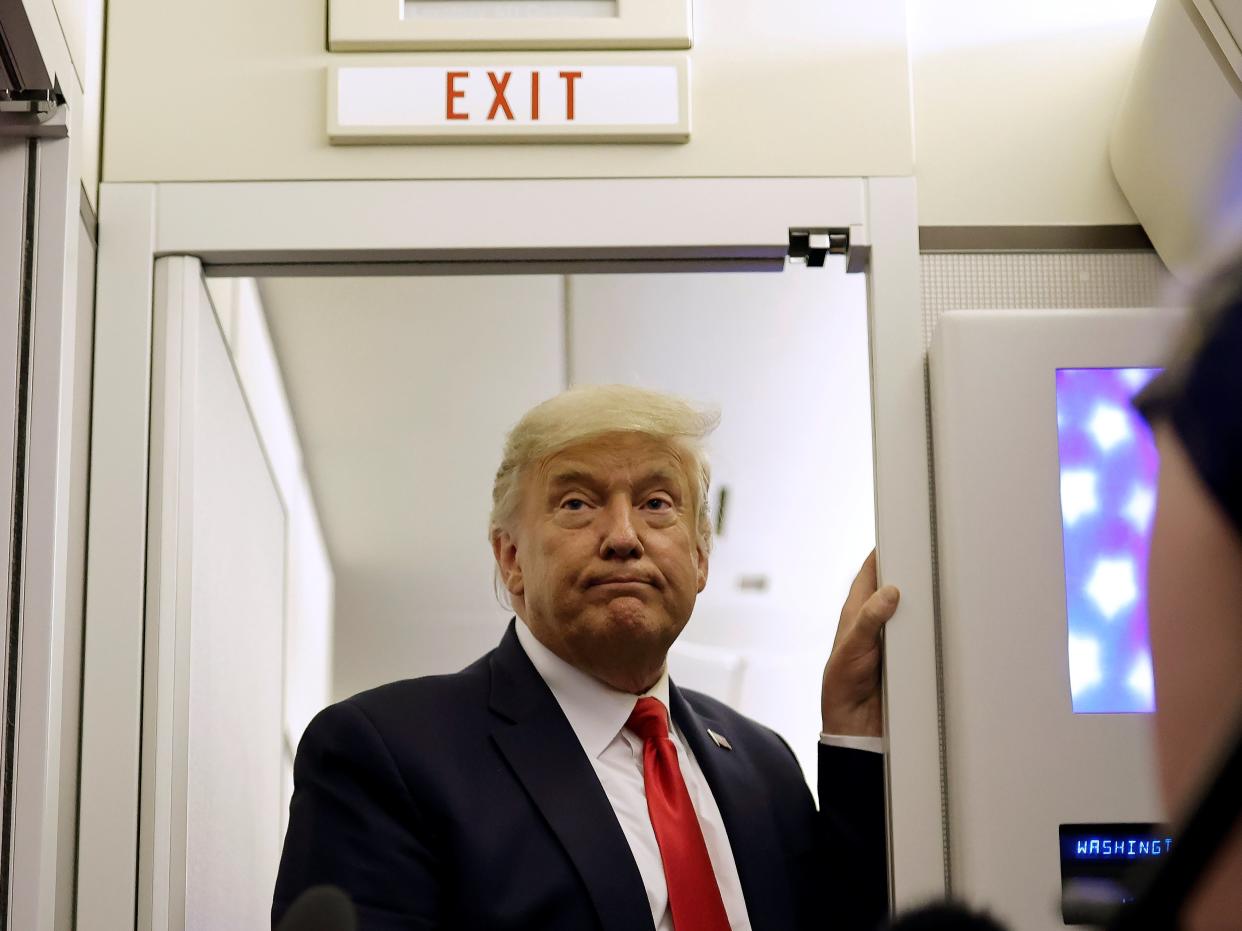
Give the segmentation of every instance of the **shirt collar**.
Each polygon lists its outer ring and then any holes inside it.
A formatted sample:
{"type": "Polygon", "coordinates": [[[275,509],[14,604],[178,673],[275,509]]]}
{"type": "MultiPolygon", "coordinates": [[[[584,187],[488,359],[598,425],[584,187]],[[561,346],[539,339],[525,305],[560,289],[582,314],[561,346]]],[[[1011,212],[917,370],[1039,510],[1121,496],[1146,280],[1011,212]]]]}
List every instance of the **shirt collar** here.
{"type": "Polygon", "coordinates": [[[573,666],[558,656],[538,640],[520,617],[514,628],[520,645],[555,697],[585,751],[591,759],[597,758],[621,731],[633,710],[638,698],[649,696],[659,699],[665,708],[669,709],[669,679],[666,665],[656,683],[641,696],[617,690],[573,666]]]}

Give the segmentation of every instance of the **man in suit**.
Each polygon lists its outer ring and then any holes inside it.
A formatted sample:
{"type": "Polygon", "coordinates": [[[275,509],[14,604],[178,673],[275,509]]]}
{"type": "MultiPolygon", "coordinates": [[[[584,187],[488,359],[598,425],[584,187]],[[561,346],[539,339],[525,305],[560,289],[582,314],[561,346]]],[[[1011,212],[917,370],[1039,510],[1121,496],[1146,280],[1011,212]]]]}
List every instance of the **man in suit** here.
{"type": "Polygon", "coordinates": [[[535,407],[510,433],[494,488],[490,534],[498,576],[516,614],[498,647],[459,673],[392,683],[330,706],[309,725],[297,753],[293,800],[273,908],[274,922],[304,888],[328,882],[352,896],[363,928],[605,929],[613,931],[835,928],[874,928],[887,906],[879,697],[879,630],[896,609],[895,589],[876,590],[874,556],[864,566],[848,599],[824,676],[818,812],[792,752],[778,735],[705,695],[679,689],[667,678],[666,657],[707,581],[711,531],[707,508],[709,472],[701,443],[716,421],[678,399],[639,389],[616,386],[573,390],[535,407]]]}

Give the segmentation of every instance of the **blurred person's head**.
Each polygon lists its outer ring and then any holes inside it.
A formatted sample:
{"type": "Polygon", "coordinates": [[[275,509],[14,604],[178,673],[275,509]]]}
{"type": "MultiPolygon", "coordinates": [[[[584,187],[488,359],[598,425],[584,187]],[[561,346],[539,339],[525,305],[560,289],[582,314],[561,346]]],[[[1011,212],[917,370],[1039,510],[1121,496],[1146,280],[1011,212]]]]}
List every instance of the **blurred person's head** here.
{"type": "Polygon", "coordinates": [[[663,670],[667,651],[690,618],[696,597],[706,584],[711,537],[708,503],[710,471],[702,444],[717,418],[675,397],[626,386],[602,386],[567,391],[531,409],[509,434],[494,486],[490,535],[500,580],[516,613],[545,646],[574,666],[619,689],[638,693],[649,687],[663,670]]]}
{"type": "MultiPolygon", "coordinates": [[[[1236,262],[1201,288],[1192,301],[1192,317],[1185,337],[1169,366],[1138,401],[1153,424],[1160,455],[1160,474],[1149,573],[1150,630],[1157,689],[1156,738],[1162,789],[1169,815],[1177,822],[1184,819],[1231,739],[1242,708],[1242,261],[1236,262]]],[[[1242,927],[1242,827],[1236,827],[1224,850],[1216,855],[1182,915],[1185,927],[1197,930],[1242,927]]]]}

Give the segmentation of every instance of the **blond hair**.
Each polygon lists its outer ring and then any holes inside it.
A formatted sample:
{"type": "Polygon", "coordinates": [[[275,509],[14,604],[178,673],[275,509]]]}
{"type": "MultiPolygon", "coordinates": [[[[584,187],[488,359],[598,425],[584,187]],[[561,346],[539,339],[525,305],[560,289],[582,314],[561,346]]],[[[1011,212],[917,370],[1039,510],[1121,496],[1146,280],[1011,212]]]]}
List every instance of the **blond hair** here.
{"type": "Polygon", "coordinates": [[[711,530],[709,502],[710,468],[703,442],[720,420],[717,412],[698,408],[681,398],[637,387],[622,385],[576,387],[545,401],[528,411],[506,437],[501,464],[495,477],[488,539],[494,540],[501,530],[510,528],[521,506],[521,479],[527,468],[562,450],[602,436],[620,433],[635,433],[674,444],[685,459],[694,503],[694,517],[698,540],[705,552],[710,551],[711,530]]]}

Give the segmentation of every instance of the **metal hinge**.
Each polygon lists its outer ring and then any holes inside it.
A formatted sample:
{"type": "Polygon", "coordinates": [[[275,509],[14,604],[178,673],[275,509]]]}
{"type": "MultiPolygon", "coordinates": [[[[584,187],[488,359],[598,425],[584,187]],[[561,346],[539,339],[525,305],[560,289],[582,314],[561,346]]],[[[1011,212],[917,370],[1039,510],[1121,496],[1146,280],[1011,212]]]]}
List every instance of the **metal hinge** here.
{"type": "Polygon", "coordinates": [[[809,267],[823,267],[828,255],[846,255],[846,273],[858,273],[866,270],[870,255],[870,246],[865,241],[862,226],[849,227],[819,228],[790,228],[788,253],[789,259],[805,264],[809,267]]]}
{"type": "Polygon", "coordinates": [[[0,136],[16,137],[52,137],[68,135],[64,104],[66,99],[53,69],[49,69],[40,49],[38,40],[26,10],[27,4],[10,0],[0,0],[0,136]]]}
{"type": "Polygon", "coordinates": [[[48,89],[24,89],[0,88],[0,113],[9,113],[33,117],[40,122],[47,121],[66,100],[58,88],[48,89]]]}
{"type": "Polygon", "coordinates": [[[0,88],[0,137],[64,137],[68,132],[64,96],[58,84],[51,89],[14,88],[0,88]]]}

